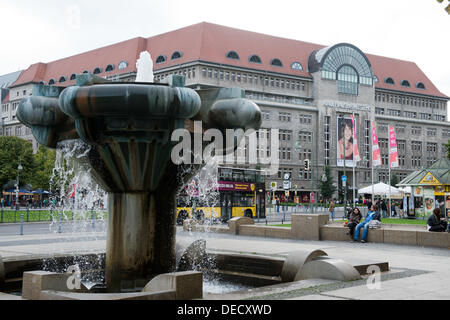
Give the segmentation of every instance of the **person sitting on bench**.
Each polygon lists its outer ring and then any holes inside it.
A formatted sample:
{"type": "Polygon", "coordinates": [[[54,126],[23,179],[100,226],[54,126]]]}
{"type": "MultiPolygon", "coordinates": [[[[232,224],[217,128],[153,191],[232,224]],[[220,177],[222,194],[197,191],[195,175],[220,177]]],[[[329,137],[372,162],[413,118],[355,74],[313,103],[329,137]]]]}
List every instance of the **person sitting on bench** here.
{"type": "Polygon", "coordinates": [[[362,215],[360,211],[356,206],[351,212],[349,217],[349,221],[347,225],[347,226],[349,229],[350,230],[346,233],[349,234],[352,239],[354,235],[354,233],[355,227],[359,224],[362,218],[362,215]]]}
{"type": "Polygon", "coordinates": [[[361,228],[365,228],[364,229],[362,236],[361,241],[363,243],[367,242],[367,238],[369,226],[369,222],[372,220],[378,218],[376,217],[378,209],[377,205],[372,205],[371,209],[368,213],[367,217],[360,223],[356,226],[355,233],[353,239],[353,241],[358,241],[360,230],[361,228]]]}
{"type": "Polygon", "coordinates": [[[441,218],[440,215],[441,211],[440,208],[436,208],[433,210],[433,214],[429,217],[427,221],[427,225],[428,231],[437,232],[442,232],[446,231],[447,227],[447,222],[445,218],[441,218]]]}

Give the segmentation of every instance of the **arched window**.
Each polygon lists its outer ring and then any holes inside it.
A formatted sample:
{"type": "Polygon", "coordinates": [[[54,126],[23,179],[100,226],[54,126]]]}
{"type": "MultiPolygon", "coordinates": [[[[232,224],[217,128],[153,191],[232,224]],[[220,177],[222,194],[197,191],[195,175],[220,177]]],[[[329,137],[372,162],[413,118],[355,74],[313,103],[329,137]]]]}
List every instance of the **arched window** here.
{"type": "Polygon", "coordinates": [[[358,74],[355,69],[351,66],[347,65],[344,65],[339,69],[337,73],[338,87],[338,92],[343,93],[357,95],[358,93],[358,74]]]}
{"type": "Polygon", "coordinates": [[[227,58],[230,59],[236,60],[240,60],[239,55],[238,56],[237,52],[233,51],[229,51],[226,55],[227,58]]]}
{"type": "Polygon", "coordinates": [[[390,77],[387,78],[383,81],[387,84],[395,85],[393,84],[395,84],[394,80],[390,77]]]}
{"type": "Polygon", "coordinates": [[[124,69],[128,67],[128,62],[126,61],[121,61],[118,66],[118,68],[119,70],[124,69]]]}
{"type": "Polygon", "coordinates": [[[45,81],[40,81],[41,86],[42,85],[45,85],[46,84],[45,81]]]}
{"type": "Polygon", "coordinates": [[[178,51],[177,51],[173,52],[173,53],[171,57],[171,61],[172,60],[180,59],[182,56],[182,52],[178,51]]]}
{"type": "Polygon", "coordinates": [[[249,57],[249,62],[254,63],[256,63],[261,64],[262,62],[259,56],[257,55],[253,55],[249,57]]]}
{"type": "Polygon", "coordinates": [[[56,80],[52,78],[52,79],[49,80],[48,84],[51,85],[55,84],[56,80]]]}
{"type": "Polygon", "coordinates": [[[377,76],[375,74],[374,76],[374,80],[375,82],[379,82],[379,80],[377,76]]]}
{"type": "Polygon", "coordinates": [[[76,79],[76,75],[74,72],[72,75],[71,73],[70,80],[75,80],[76,79]]]}
{"type": "MultiPolygon", "coordinates": [[[[310,73],[321,71],[322,78],[327,79],[336,80],[338,70],[344,66],[351,66],[357,74],[359,84],[370,86],[373,85],[374,78],[371,65],[365,54],[359,49],[353,45],[346,43],[341,43],[330,47],[326,47],[311,53],[308,60],[308,69],[310,73]]],[[[349,70],[346,67],[343,71],[349,70]]]]}
{"type": "Polygon", "coordinates": [[[105,72],[109,72],[114,70],[114,65],[110,64],[108,64],[105,70],[105,72]]]}
{"type": "Polygon", "coordinates": [[[271,60],[270,65],[279,67],[283,67],[283,65],[280,59],[276,58],[275,58],[271,60]]]}
{"type": "Polygon", "coordinates": [[[59,79],[59,83],[62,83],[66,81],[66,77],[65,76],[61,76],[59,79]]]}
{"type": "Polygon", "coordinates": [[[91,73],[87,70],[83,71],[83,73],[87,74],[91,73]]]}
{"type": "Polygon", "coordinates": [[[417,84],[416,82],[416,88],[425,90],[425,86],[422,82],[418,82],[417,84]]]}
{"type": "Polygon", "coordinates": [[[101,73],[101,69],[102,68],[96,67],[93,72],[93,74],[97,74],[101,73]]]}
{"type": "Polygon", "coordinates": [[[166,57],[163,55],[159,55],[156,59],[155,64],[158,64],[166,62],[166,57]]]}
{"type": "Polygon", "coordinates": [[[409,81],[405,80],[402,80],[401,85],[405,87],[410,87],[410,85],[409,81]]]}
{"type": "Polygon", "coordinates": [[[291,69],[298,70],[303,70],[303,67],[301,63],[299,62],[293,62],[291,65],[291,69]]]}

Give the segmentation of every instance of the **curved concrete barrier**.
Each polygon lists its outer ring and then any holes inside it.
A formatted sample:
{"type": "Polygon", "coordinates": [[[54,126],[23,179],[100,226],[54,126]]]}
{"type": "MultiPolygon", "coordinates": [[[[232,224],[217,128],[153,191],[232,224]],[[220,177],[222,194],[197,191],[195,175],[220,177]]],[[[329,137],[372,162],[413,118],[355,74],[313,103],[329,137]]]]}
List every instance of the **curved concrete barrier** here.
{"type": "Polygon", "coordinates": [[[281,276],[282,282],[289,282],[294,281],[296,274],[303,268],[304,264],[320,256],[326,256],[328,254],[321,250],[306,251],[304,250],[299,250],[293,252],[289,254],[285,261],[283,265],[281,276]]]}
{"type": "Polygon", "coordinates": [[[319,259],[307,262],[303,266],[298,272],[295,276],[294,281],[304,280],[309,279],[327,279],[343,281],[350,281],[357,280],[361,279],[361,276],[357,270],[352,266],[348,263],[340,259],[331,259],[328,258],[324,259],[319,259]]]}
{"type": "Polygon", "coordinates": [[[206,252],[206,240],[202,239],[198,239],[193,241],[188,239],[177,240],[175,249],[176,253],[176,271],[183,271],[192,270],[201,265],[204,259],[206,252]]]}

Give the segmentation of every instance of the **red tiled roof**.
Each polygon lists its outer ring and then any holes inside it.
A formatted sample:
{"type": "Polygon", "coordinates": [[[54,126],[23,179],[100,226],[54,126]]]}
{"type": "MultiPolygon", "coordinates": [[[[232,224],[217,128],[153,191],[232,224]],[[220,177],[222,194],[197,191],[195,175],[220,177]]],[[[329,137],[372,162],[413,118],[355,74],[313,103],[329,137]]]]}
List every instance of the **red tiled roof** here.
{"type": "Polygon", "coordinates": [[[413,62],[384,57],[370,54],[366,54],[372,65],[373,72],[377,77],[379,81],[375,84],[377,89],[378,88],[401,91],[410,93],[431,95],[448,98],[449,97],[441,93],[428,78],[417,65],[413,62]],[[420,82],[424,83],[425,90],[416,88],[416,84],[420,82]],[[394,85],[385,83],[385,79],[389,77],[394,80],[394,85]],[[401,85],[402,80],[407,80],[411,87],[406,87],[401,85]]]}
{"type": "MultiPolygon", "coordinates": [[[[22,73],[12,86],[33,82],[48,81],[54,77],[57,85],[67,86],[74,84],[69,80],[71,73],[82,73],[85,69],[92,73],[95,67],[103,68],[100,76],[136,72],[136,61],[139,57],[139,53],[144,50],[149,51],[154,62],[160,54],[166,57],[166,62],[153,65],[155,70],[198,60],[264,71],[268,71],[311,78],[311,74],[307,71],[309,54],[313,51],[326,46],[236,29],[204,22],[148,38],[136,38],[55,61],[46,64],[40,63],[34,64],[22,73]],[[236,51],[241,59],[237,60],[226,58],[226,53],[230,51],[236,51]],[[261,65],[249,62],[249,57],[254,54],[258,55],[262,61],[261,65]],[[270,61],[275,58],[281,59],[283,67],[270,66],[270,61]],[[300,62],[303,67],[302,71],[291,69],[292,62],[300,62]],[[174,51],[182,51],[181,59],[170,60],[174,51]],[[118,71],[118,64],[122,61],[128,61],[128,68],[118,71]],[[115,64],[115,69],[111,72],[105,73],[107,64],[115,64]],[[61,84],[57,82],[61,76],[65,76],[68,80],[61,84]]],[[[367,54],[374,73],[380,79],[375,85],[380,88],[419,94],[449,98],[438,90],[415,63],[396,59],[367,54]],[[386,77],[392,77],[395,82],[394,86],[383,83],[386,77]],[[411,86],[407,88],[400,85],[402,80],[408,80],[411,86]],[[416,88],[416,82],[422,82],[425,86],[425,90],[416,88]]]]}
{"type": "Polygon", "coordinates": [[[47,84],[51,79],[55,79],[57,86],[68,86],[72,85],[76,82],[70,79],[71,73],[79,74],[86,70],[92,73],[95,68],[99,67],[103,71],[97,76],[103,76],[113,74],[121,74],[136,71],[136,55],[140,53],[139,49],[145,46],[146,39],[142,38],[135,38],[121,42],[115,44],[65,58],[48,63],[39,63],[31,65],[28,69],[24,70],[19,77],[10,87],[12,87],[31,82],[36,82],[45,81],[47,84]],[[128,61],[128,66],[124,69],[118,70],[118,66],[121,61],[128,61]],[[104,72],[108,64],[114,64],[115,69],[111,72],[104,72]],[[61,76],[66,77],[66,82],[60,83],[58,82],[61,76]]]}

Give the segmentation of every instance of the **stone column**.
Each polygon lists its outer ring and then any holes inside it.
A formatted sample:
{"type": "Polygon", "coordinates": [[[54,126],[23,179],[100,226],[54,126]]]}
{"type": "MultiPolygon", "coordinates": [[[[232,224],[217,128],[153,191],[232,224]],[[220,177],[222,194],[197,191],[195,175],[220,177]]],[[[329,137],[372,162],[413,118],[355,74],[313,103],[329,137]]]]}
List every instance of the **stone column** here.
{"type": "Polygon", "coordinates": [[[320,240],[320,227],[328,222],[328,214],[291,214],[291,230],[293,239],[310,240],[320,240]]]}
{"type": "Polygon", "coordinates": [[[158,193],[139,192],[131,193],[113,193],[109,195],[108,206],[109,213],[106,255],[106,281],[109,292],[120,292],[122,288],[129,288],[147,282],[155,275],[174,271],[175,265],[175,200],[169,201],[174,195],[162,195],[158,193]]]}

